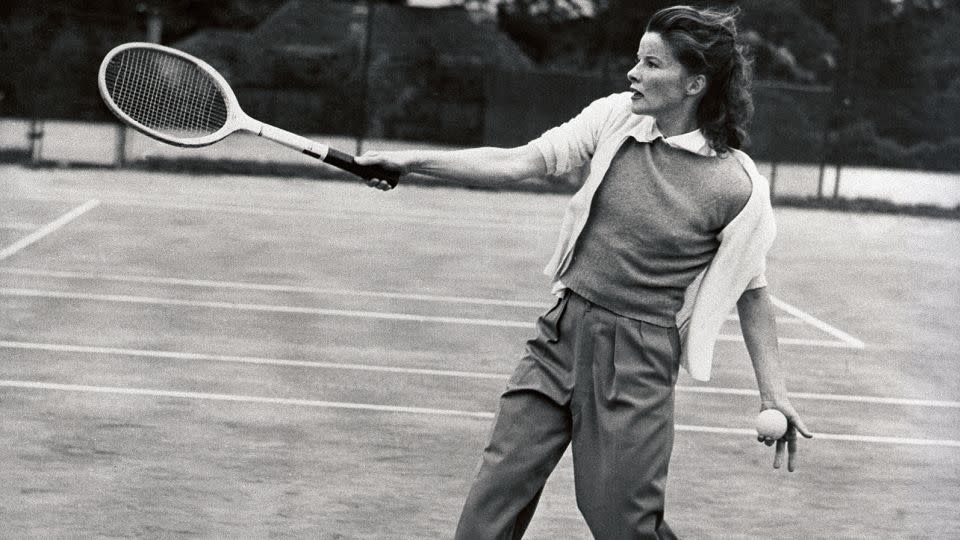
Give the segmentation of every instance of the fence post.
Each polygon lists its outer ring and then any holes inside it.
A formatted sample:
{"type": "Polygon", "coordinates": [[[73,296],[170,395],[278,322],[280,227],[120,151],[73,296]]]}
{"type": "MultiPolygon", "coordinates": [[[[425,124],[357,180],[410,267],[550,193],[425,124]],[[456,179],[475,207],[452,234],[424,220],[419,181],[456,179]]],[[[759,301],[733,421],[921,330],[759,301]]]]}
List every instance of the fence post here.
{"type": "Polygon", "coordinates": [[[162,36],[163,20],[160,14],[159,8],[152,6],[146,9],[146,40],[151,43],[160,43],[162,36]]]}
{"type": "Polygon", "coordinates": [[[123,168],[126,164],[126,139],[127,131],[126,126],[122,123],[117,123],[116,126],[115,165],[116,168],[123,168]]]}
{"type": "Polygon", "coordinates": [[[836,164],[835,180],[834,187],[833,195],[833,199],[837,199],[839,196],[840,185],[841,173],[841,164],[839,159],[836,164]]]}
{"type": "Polygon", "coordinates": [[[776,189],[775,191],[777,172],[778,162],[775,160],[771,160],[771,169],[769,181],[770,187],[770,196],[771,200],[775,200],[776,189]]]}
{"type": "MultiPolygon", "coordinates": [[[[833,197],[834,199],[838,198],[840,186],[841,172],[843,161],[843,151],[835,152],[835,177],[833,197]]],[[[852,100],[849,96],[845,96],[840,103],[841,122],[846,122],[850,119],[851,115],[852,100]]],[[[844,148],[840,132],[837,139],[837,147],[841,149],[844,148]]]]}
{"type": "Polygon", "coordinates": [[[38,120],[35,117],[31,119],[28,137],[30,145],[31,163],[36,164],[40,162],[42,158],[42,142],[44,135],[43,126],[43,122],[38,120]]]}
{"type": "MultiPolygon", "coordinates": [[[[832,106],[822,135],[821,146],[821,155],[817,188],[817,200],[823,199],[823,191],[827,164],[832,153],[836,152],[836,141],[832,140],[834,135],[834,131],[837,125],[835,106],[832,106]]],[[[836,101],[836,84],[832,85],[833,101],[836,101]]]]}
{"type": "Polygon", "coordinates": [[[823,185],[826,165],[825,161],[821,161],[819,169],[819,174],[817,190],[817,199],[822,199],[823,185]]]}
{"type": "Polygon", "coordinates": [[[375,20],[374,15],[375,3],[370,0],[366,1],[366,20],[362,64],[361,84],[359,90],[361,98],[361,104],[360,127],[356,145],[356,155],[360,155],[363,151],[363,143],[369,128],[369,119],[370,109],[368,101],[370,92],[369,91],[371,62],[373,58],[372,53],[373,38],[372,37],[375,20]]]}

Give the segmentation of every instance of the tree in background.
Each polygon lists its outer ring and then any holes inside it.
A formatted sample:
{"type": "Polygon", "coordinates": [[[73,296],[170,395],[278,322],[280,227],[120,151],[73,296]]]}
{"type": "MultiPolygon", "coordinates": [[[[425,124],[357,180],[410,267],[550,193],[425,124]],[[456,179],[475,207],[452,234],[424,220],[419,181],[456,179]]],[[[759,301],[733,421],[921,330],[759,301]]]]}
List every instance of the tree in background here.
{"type": "MultiPolygon", "coordinates": [[[[520,43],[531,56],[546,66],[559,69],[598,72],[625,72],[632,64],[637,44],[648,19],[658,10],[679,3],[671,0],[651,0],[640,2],[633,0],[512,0],[497,3],[501,25],[520,43]]],[[[737,5],[743,8],[742,24],[744,35],[755,50],[760,78],[795,80],[811,82],[828,77],[835,60],[837,41],[814,14],[822,14],[822,6],[813,13],[809,10],[822,2],[750,0],[737,2],[730,0],[691,0],[683,3],[698,6],[727,7],[737,5]]]]}
{"type": "MultiPolygon", "coordinates": [[[[741,26],[744,38],[752,45],[758,79],[805,88],[836,86],[838,98],[826,105],[786,91],[773,96],[757,95],[768,102],[757,110],[773,113],[768,123],[789,124],[788,111],[805,121],[794,124],[806,133],[790,135],[797,148],[819,138],[828,117],[848,162],[960,169],[960,0],[686,0],[693,5],[738,5],[743,9],[741,26]]],[[[280,7],[286,0],[84,0],[50,0],[43,2],[0,2],[0,94],[0,116],[94,119],[109,119],[92,82],[102,54],[118,42],[145,39],[145,13],[155,9],[163,17],[163,41],[168,44],[204,28],[251,29],[280,7]]],[[[678,2],[659,0],[462,0],[463,5],[482,6],[497,13],[500,25],[542,67],[554,70],[608,75],[620,81],[632,62],[636,46],[647,19],[655,10],[678,2]]]]}
{"type": "MultiPolygon", "coordinates": [[[[677,4],[742,7],[741,28],[745,41],[751,45],[757,79],[810,87],[835,87],[837,96],[831,105],[821,97],[812,99],[799,92],[757,97],[772,100],[764,109],[778,118],[766,118],[771,123],[782,123],[793,109],[807,129],[831,129],[835,148],[849,160],[892,166],[915,165],[936,168],[960,169],[960,4],[957,0],[741,0],[737,1],[589,0],[496,0],[502,27],[526,48],[527,53],[550,69],[622,74],[632,65],[637,42],[649,16],[658,9],[677,4]],[[818,119],[819,127],[808,125],[811,119],[818,119]]],[[[799,137],[809,146],[819,133],[799,137]]]]}
{"type": "Polygon", "coordinates": [[[839,40],[841,53],[838,74],[838,144],[845,158],[852,161],[897,166],[905,163],[916,167],[960,170],[960,99],[948,91],[957,78],[957,52],[960,48],[960,36],[957,29],[960,7],[956,1],[932,0],[857,0],[838,4],[833,13],[833,29],[839,40]]]}
{"type": "Polygon", "coordinates": [[[5,2],[0,5],[0,69],[5,75],[0,82],[0,115],[28,117],[39,115],[50,118],[105,119],[110,115],[102,105],[95,84],[95,74],[103,55],[119,42],[145,39],[145,13],[154,9],[163,17],[165,41],[171,41],[204,27],[250,28],[282,4],[284,0],[154,0],[139,2],[124,0],[85,0],[81,6],[74,0],[48,0],[43,2],[5,2]]]}
{"type": "Polygon", "coordinates": [[[95,85],[96,66],[109,44],[115,42],[135,28],[130,22],[108,11],[100,13],[77,10],[66,2],[8,4],[0,13],[0,69],[6,75],[0,82],[0,114],[8,115],[31,116],[41,112],[50,117],[73,118],[91,118],[97,116],[96,109],[99,100],[95,85]]]}

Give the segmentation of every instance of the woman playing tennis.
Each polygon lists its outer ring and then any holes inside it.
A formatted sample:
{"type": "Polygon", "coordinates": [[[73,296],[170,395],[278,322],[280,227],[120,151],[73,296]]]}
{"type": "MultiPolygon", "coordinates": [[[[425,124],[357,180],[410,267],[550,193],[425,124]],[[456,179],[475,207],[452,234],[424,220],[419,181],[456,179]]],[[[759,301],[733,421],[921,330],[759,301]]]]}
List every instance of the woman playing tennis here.
{"type": "MultiPolygon", "coordinates": [[[[774,467],[780,468],[786,445],[789,471],[795,467],[797,433],[812,437],[789,400],[779,365],[774,313],[765,282],[765,257],[776,233],[767,182],[741,150],[752,105],[748,89],[750,70],[736,35],[735,12],[672,6],[653,15],[639,43],[636,65],[628,73],[630,91],[596,100],[570,121],[517,149],[481,148],[458,151],[369,152],[358,162],[489,186],[567,172],[589,162],[589,176],[567,207],[556,251],[547,268],[559,300],[538,320],[536,332],[501,398],[491,437],[458,524],[457,538],[466,540],[520,538],[530,520],[545,482],[568,445],[572,444],[577,504],[594,536],[599,539],[675,538],[664,518],[665,489],[674,436],[674,389],[681,364],[696,380],[709,380],[715,340],[729,311],[736,305],[760,391],[762,409],[778,409],[790,423],[782,440],[760,440],[775,447],[774,467]]],[[[389,184],[373,179],[370,186],[388,190],[389,184]]]]}

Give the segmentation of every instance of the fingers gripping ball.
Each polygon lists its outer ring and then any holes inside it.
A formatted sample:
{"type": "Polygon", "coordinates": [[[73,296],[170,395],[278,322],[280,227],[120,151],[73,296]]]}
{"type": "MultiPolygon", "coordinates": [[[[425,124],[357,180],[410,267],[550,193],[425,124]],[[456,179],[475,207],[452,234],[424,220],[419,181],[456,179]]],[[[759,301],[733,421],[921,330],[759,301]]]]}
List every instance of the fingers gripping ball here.
{"type": "Polygon", "coordinates": [[[788,426],[786,417],[779,411],[775,409],[768,409],[759,413],[756,420],[756,426],[757,432],[760,437],[772,439],[781,439],[785,434],[788,426]]]}

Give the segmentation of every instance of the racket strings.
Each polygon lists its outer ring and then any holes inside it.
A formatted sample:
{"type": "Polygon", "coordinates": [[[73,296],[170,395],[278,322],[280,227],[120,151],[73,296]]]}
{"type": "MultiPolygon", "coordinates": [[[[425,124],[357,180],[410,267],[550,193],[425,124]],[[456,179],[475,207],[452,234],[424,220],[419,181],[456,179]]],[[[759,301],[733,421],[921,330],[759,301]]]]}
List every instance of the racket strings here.
{"type": "Polygon", "coordinates": [[[105,70],[105,81],[108,94],[117,108],[142,126],[172,138],[198,138],[215,133],[226,124],[228,117],[228,104],[216,81],[206,72],[194,64],[177,56],[151,49],[128,49],[111,58],[105,70]]]}

